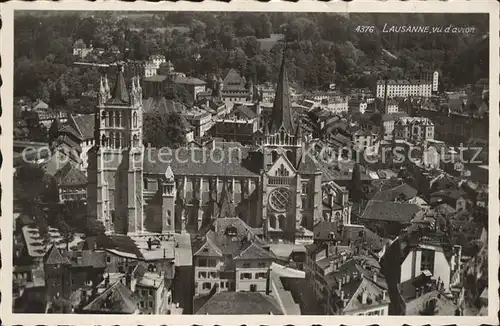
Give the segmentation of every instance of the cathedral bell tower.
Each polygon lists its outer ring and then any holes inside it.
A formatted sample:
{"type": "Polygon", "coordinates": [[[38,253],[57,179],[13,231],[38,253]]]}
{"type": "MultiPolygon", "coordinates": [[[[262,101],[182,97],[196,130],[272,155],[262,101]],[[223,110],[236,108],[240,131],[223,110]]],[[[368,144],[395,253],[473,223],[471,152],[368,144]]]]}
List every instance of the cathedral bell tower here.
{"type": "Polygon", "coordinates": [[[143,228],[143,180],[142,109],[142,90],[138,77],[132,78],[130,90],[127,86],[122,71],[122,67],[119,67],[113,91],[109,91],[107,77],[101,78],[101,83],[98,102],[95,114],[95,146],[89,153],[89,165],[88,200],[89,212],[103,222],[107,232],[123,234],[141,232],[143,228]]]}
{"type": "Polygon", "coordinates": [[[174,218],[176,194],[176,189],[174,175],[170,166],[169,165],[165,173],[165,179],[162,183],[162,232],[175,232],[175,218],[174,218]]]}

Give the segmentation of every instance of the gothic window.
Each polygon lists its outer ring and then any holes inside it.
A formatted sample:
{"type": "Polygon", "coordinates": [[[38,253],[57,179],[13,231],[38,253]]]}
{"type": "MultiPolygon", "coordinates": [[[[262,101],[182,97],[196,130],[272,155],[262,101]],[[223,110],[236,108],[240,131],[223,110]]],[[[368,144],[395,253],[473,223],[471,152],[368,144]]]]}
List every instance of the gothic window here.
{"type": "Polygon", "coordinates": [[[148,179],[146,178],[143,179],[143,184],[144,190],[148,190],[148,179]]]}
{"type": "Polygon", "coordinates": [[[283,164],[281,164],[279,168],[276,172],[276,176],[285,177],[289,176],[289,171],[285,168],[283,164]]]}
{"type": "Polygon", "coordinates": [[[120,127],[121,125],[121,112],[116,112],[115,117],[115,125],[116,127],[120,127]]]}
{"type": "Polygon", "coordinates": [[[117,133],[116,136],[116,148],[121,148],[122,146],[122,141],[123,135],[121,133],[117,133]]]}
{"type": "Polygon", "coordinates": [[[269,218],[269,226],[274,229],[276,229],[276,217],[273,215],[272,214],[269,218]]]}
{"type": "Polygon", "coordinates": [[[133,147],[138,147],[139,142],[138,135],[136,134],[134,134],[133,139],[133,147]]]}
{"type": "Polygon", "coordinates": [[[101,142],[102,146],[105,146],[103,147],[107,146],[108,142],[108,140],[105,134],[103,134],[101,138],[101,142]]]}
{"type": "Polygon", "coordinates": [[[109,119],[108,118],[109,124],[109,126],[112,127],[114,126],[114,113],[112,112],[110,112],[108,117],[109,119]]]}
{"type": "Polygon", "coordinates": [[[290,190],[285,188],[279,188],[275,190],[270,194],[269,202],[272,208],[278,212],[282,212],[286,211],[290,203],[291,195],[292,195],[290,190]]]}
{"type": "Polygon", "coordinates": [[[109,146],[112,148],[116,148],[114,147],[115,145],[115,134],[112,132],[110,132],[109,142],[109,146]]]}
{"type": "Polygon", "coordinates": [[[102,113],[102,117],[101,119],[105,127],[107,126],[106,116],[106,112],[104,110],[102,113]]]}
{"type": "Polygon", "coordinates": [[[137,128],[138,118],[137,112],[134,112],[133,115],[133,128],[137,128]]]}

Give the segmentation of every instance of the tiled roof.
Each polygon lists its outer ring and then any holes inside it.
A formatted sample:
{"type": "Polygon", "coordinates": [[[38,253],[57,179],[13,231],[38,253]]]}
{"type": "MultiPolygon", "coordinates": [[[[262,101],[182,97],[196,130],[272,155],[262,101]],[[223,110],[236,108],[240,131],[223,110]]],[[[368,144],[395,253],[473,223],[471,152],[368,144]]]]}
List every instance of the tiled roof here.
{"type": "Polygon", "coordinates": [[[71,263],[67,257],[54,245],[50,248],[45,256],[45,264],[48,265],[58,265],[62,264],[67,265],[71,265],[71,263]]]}
{"type": "Polygon", "coordinates": [[[372,307],[376,307],[382,305],[388,305],[390,301],[387,293],[384,299],[382,296],[383,289],[376,285],[371,281],[363,277],[361,280],[355,280],[353,286],[347,284],[342,287],[345,294],[348,290],[350,292],[350,296],[348,297],[348,301],[343,310],[345,312],[353,310],[366,309],[372,307]],[[363,303],[361,298],[364,291],[367,295],[367,302],[363,303]]]}
{"type": "Polygon", "coordinates": [[[86,115],[82,115],[74,116],[70,115],[70,119],[73,119],[83,139],[85,140],[94,138],[95,118],[95,114],[84,114],[86,115]]]}
{"type": "Polygon", "coordinates": [[[374,200],[370,200],[367,205],[361,217],[362,219],[369,220],[390,221],[392,222],[409,223],[416,213],[421,209],[418,205],[412,204],[394,202],[390,202],[374,200]]]}
{"type": "Polygon", "coordinates": [[[214,257],[222,257],[222,253],[220,249],[213,243],[212,238],[211,236],[206,236],[204,242],[201,243],[201,247],[193,254],[193,256],[214,257]]]}
{"type": "Polygon", "coordinates": [[[265,259],[273,259],[276,257],[268,250],[266,250],[256,245],[256,244],[252,242],[248,242],[242,249],[241,247],[239,254],[233,259],[238,260],[249,260],[258,259],[256,260],[265,259]]]}
{"type": "Polygon", "coordinates": [[[182,103],[171,100],[167,100],[163,97],[159,98],[154,98],[152,97],[143,101],[143,112],[147,114],[148,113],[152,113],[156,112],[160,113],[171,114],[175,113],[179,114],[180,119],[181,123],[185,130],[189,131],[195,128],[186,120],[185,116],[180,113],[185,112],[186,108],[182,103]]]}
{"type": "Polygon", "coordinates": [[[168,77],[164,75],[155,75],[153,76],[144,78],[144,82],[161,82],[165,81],[168,77]]]}
{"type": "Polygon", "coordinates": [[[87,184],[87,176],[82,171],[78,169],[70,162],[69,162],[55,174],[54,177],[58,185],[63,187],[66,186],[82,186],[87,184]]]}
{"type": "MultiPolygon", "coordinates": [[[[225,176],[258,177],[257,173],[251,171],[244,166],[238,157],[240,151],[236,151],[226,147],[221,150],[216,150],[212,151],[208,148],[202,148],[198,150],[187,148],[181,149],[177,149],[179,159],[173,159],[173,156],[165,160],[160,158],[165,156],[165,152],[160,152],[155,148],[147,148],[144,157],[144,172],[150,174],[164,174],[168,166],[171,166],[174,175],[193,175],[216,176],[225,176]]],[[[244,160],[245,151],[241,151],[243,158],[244,160]]]]}
{"type": "Polygon", "coordinates": [[[244,86],[245,81],[244,80],[238,72],[234,69],[230,69],[226,76],[225,77],[223,82],[224,86],[223,90],[225,89],[232,90],[236,88],[238,89],[244,86]],[[239,86],[234,84],[239,83],[239,86]]]}
{"type": "Polygon", "coordinates": [[[98,249],[108,249],[130,254],[142,260],[143,256],[133,239],[128,236],[124,235],[101,235],[96,237],[90,237],[86,239],[86,243],[84,246],[85,249],[93,249],[94,247],[98,249]]]}
{"type": "Polygon", "coordinates": [[[246,118],[251,119],[255,118],[256,117],[256,113],[249,107],[246,105],[236,105],[233,110],[234,111],[229,114],[235,113],[233,112],[237,111],[243,114],[246,118]]]}
{"type": "Polygon", "coordinates": [[[276,315],[284,315],[275,299],[271,296],[262,293],[254,292],[221,292],[213,295],[195,314],[226,315],[228,314],[233,315],[267,315],[271,314],[276,315]]]}
{"type": "Polygon", "coordinates": [[[192,77],[188,77],[180,75],[176,75],[174,79],[174,83],[178,84],[189,85],[206,85],[206,82],[200,79],[192,77]]]}
{"type": "Polygon", "coordinates": [[[83,250],[79,252],[73,251],[69,251],[65,254],[71,262],[72,267],[83,267],[102,268],[106,268],[106,256],[104,251],[83,250]]]}
{"type": "Polygon", "coordinates": [[[132,314],[136,312],[137,308],[137,299],[133,293],[120,281],[117,281],[101,294],[86,306],[82,309],[85,311],[96,312],[121,313],[132,314]]]}
{"type": "Polygon", "coordinates": [[[405,199],[410,199],[416,197],[418,192],[413,188],[407,184],[405,183],[389,190],[383,191],[378,192],[372,199],[373,200],[386,201],[391,202],[397,199],[400,195],[404,195],[405,199]]]}

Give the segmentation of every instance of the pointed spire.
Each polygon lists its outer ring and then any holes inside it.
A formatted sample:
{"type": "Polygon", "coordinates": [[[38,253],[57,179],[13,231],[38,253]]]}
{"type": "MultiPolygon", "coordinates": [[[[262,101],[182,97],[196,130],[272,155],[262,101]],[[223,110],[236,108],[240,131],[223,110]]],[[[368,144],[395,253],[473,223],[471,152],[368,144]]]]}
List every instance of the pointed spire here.
{"type": "Polygon", "coordinates": [[[217,216],[217,218],[230,218],[235,217],[235,212],[233,203],[230,201],[229,196],[229,191],[227,187],[227,181],[225,181],[222,191],[221,198],[221,200],[218,206],[219,206],[219,210],[217,216]]]}
{"type": "Polygon", "coordinates": [[[110,89],[109,87],[107,75],[105,75],[104,78],[104,90],[107,97],[106,100],[110,98],[110,89]]]}
{"type": "Polygon", "coordinates": [[[287,44],[285,43],[283,54],[282,62],[279,74],[277,86],[275,94],[275,98],[272,110],[272,121],[271,132],[276,132],[283,127],[285,131],[292,135],[295,132],[290,95],[290,91],[286,63],[286,56],[287,44]]]}
{"type": "Polygon", "coordinates": [[[106,93],[106,92],[103,81],[103,77],[101,75],[100,80],[100,87],[99,91],[101,95],[105,95],[106,93]]]}
{"type": "Polygon", "coordinates": [[[166,180],[172,182],[174,179],[174,175],[170,165],[167,168],[166,172],[165,173],[166,180]]]}
{"type": "Polygon", "coordinates": [[[111,101],[115,104],[129,104],[130,102],[130,95],[128,91],[122,71],[121,67],[119,67],[115,84],[111,99],[111,101]]]}

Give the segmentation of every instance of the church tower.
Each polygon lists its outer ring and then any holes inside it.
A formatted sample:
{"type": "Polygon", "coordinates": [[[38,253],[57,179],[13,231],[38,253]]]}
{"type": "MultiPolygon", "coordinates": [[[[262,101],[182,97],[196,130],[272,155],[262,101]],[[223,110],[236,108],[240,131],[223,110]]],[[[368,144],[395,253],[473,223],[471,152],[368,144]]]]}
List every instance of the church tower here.
{"type": "Polygon", "coordinates": [[[302,181],[299,172],[299,167],[302,156],[302,140],[301,129],[292,109],[288,76],[286,65],[286,53],[284,51],[270,120],[264,126],[264,140],[262,145],[263,161],[260,203],[261,215],[265,236],[269,238],[295,241],[296,232],[301,226],[301,201],[302,181]]]}
{"type": "Polygon", "coordinates": [[[107,232],[124,234],[141,232],[143,228],[143,162],[142,133],[142,90],[138,77],[132,78],[130,91],[127,87],[121,67],[119,67],[113,91],[109,91],[107,78],[101,79],[101,84],[98,103],[95,115],[95,134],[96,144],[89,154],[89,174],[88,191],[89,213],[94,215],[104,223],[107,232]]]}

